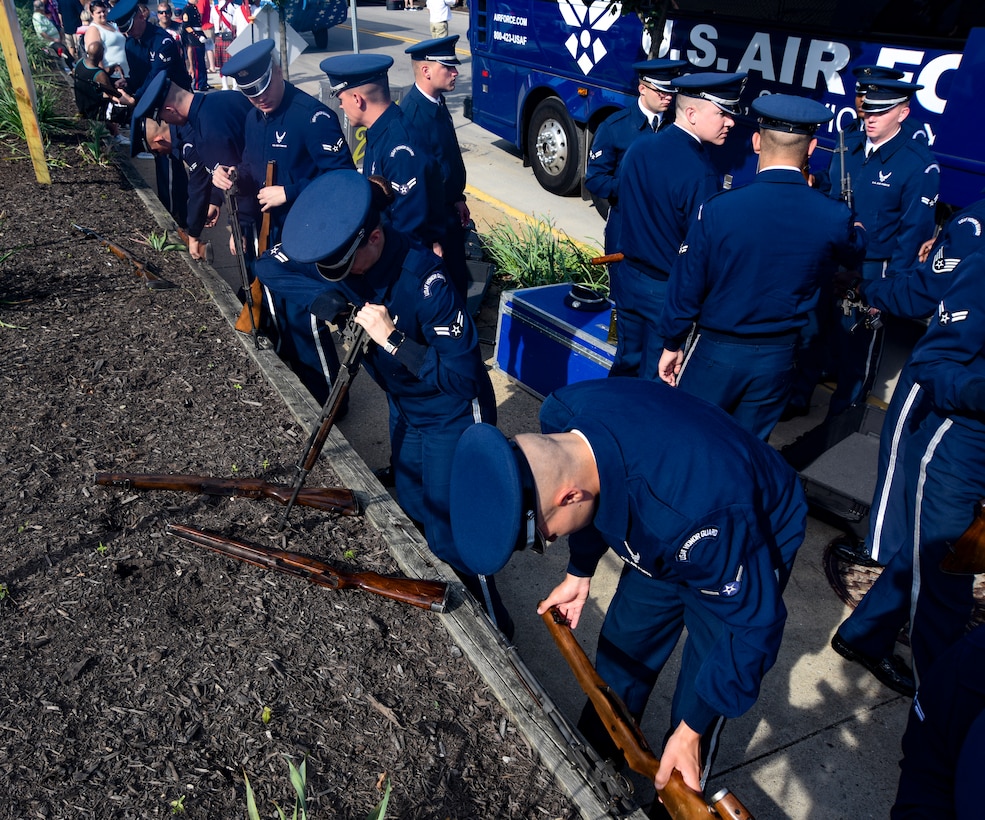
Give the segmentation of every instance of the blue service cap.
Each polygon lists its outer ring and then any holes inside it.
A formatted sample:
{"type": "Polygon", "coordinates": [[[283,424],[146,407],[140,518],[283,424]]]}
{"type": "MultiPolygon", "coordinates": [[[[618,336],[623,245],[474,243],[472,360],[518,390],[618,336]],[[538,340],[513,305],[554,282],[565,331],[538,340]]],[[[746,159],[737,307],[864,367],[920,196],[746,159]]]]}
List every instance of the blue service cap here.
{"type": "Polygon", "coordinates": [[[539,551],[536,524],[536,494],[532,475],[527,459],[514,442],[508,439],[494,426],[482,423],[469,426],[461,436],[453,457],[451,475],[450,510],[452,532],[462,569],[478,575],[493,575],[504,567],[514,551],[532,548],[539,551]]]}
{"type": "Polygon", "coordinates": [[[269,86],[272,77],[273,65],[272,53],[275,47],[273,39],[264,39],[250,45],[238,52],[227,60],[220,69],[222,75],[233,78],[241,92],[248,97],[256,97],[262,94],[269,86]]]}
{"type": "Polygon", "coordinates": [[[867,84],[861,106],[861,113],[881,113],[908,102],[914,93],[925,87],[914,83],[909,83],[898,80],[881,80],[867,84]]]}
{"type": "Polygon", "coordinates": [[[852,68],[851,71],[856,80],[856,95],[861,95],[865,90],[873,81],[886,80],[896,80],[900,79],[904,76],[904,72],[898,69],[875,65],[860,65],[852,68]]]}
{"type": "Polygon", "coordinates": [[[289,210],[282,233],[282,249],[289,258],[301,263],[316,263],[320,274],[330,281],[339,281],[348,275],[357,248],[379,223],[379,212],[371,207],[372,200],[371,183],[360,173],[354,170],[333,170],[320,175],[304,189],[289,210]]]}
{"type": "Polygon", "coordinates": [[[459,39],[459,35],[452,35],[446,37],[427,40],[411,46],[405,49],[405,53],[410,54],[412,61],[431,61],[440,63],[447,66],[454,65],[460,65],[460,61],[455,52],[456,45],[459,39]]]}
{"type": "Polygon", "coordinates": [[[713,103],[726,113],[735,115],[741,113],[739,100],[747,78],[747,73],[700,72],[677,77],[671,84],[672,89],[682,96],[704,99],[713,103]]]}
{"type": "Polygon", "coordinates": [[[642,61],[632,64],[632,68],[638,73],[640,82],[644,82],[666,93],[672,93],[671,81],[678,77],[684,68],[688,66],[687,61],[681,60],[656,59],[654,60],[642,61]]]}
{"type": "Polygon", "coordinates": [[[830,121],[835,116],[832,111],[817,101],[802,97],[783,94],[771,94],[757,97],[750,106],[758,118],[759,128],[803,135],[813,135],[819,125],[830,121]]]}
{"type": "Polygon", "coordinates": [[[107,20],[116,24],[122,34],[129,31],[138,6],[138,0],[120,0],[107,12],[107,20]]]}
{"type": "Polygon", "coordinates": [[[171,86],[171,81],[165,72],[161,71],[156,74],[134,107],[132,115],[132,121],[138,121],[148,118],[159,120],[159,114],[171,86]]]}
{"type": "Polygon", "coordinates": [[[379,54],[360,54],[333,55],[320,62],[320,69],[328,76],[333,96],[337,96],[341,91],[372,83],[382,83],[394,61],[391,57],[379,54]]]}

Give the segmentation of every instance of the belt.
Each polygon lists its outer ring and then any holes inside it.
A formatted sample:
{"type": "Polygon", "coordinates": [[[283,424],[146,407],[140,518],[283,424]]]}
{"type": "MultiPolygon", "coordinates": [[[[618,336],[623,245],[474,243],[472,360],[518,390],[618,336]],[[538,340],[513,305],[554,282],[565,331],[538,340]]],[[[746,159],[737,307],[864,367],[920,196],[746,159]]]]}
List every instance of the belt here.
{"type": "Polygon", "coordinates": [[[721,331],[699,328],[699,334],[711,340],[735,344],[758,345],[784,345],[796,343],[800,335],[799,330],[787,330],[761,334],[737,334],[721,331]]]}

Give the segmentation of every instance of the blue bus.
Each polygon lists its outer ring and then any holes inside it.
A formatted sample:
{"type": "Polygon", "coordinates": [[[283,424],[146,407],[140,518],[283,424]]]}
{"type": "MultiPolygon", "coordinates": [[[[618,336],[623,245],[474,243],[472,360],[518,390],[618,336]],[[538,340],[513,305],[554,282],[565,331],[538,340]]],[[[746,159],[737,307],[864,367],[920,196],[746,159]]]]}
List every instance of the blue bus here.
{"type": "MultiPolygon", "coordinates": [[[[855,118],[853,65],[877,64],[895,67],[926,88],[917,93],[910,111],[942,166],[941,201],[959,207],[978,199],[985,183],[985,157],[980,147],[985,117],[975,91],[985,91],[985,23],[978,3],[948,2],[845,0],[678,0],[666,23],[657,56],[686,60],[697,70],[744,71],[749,75],[745,101],[766,93],[784,92],[814,97],[835,112],[835,119],[818,137],[822,148],[834,149],[839,129],[855,118]]],[[[620,16],[619,5],[600,0],[470,0],[469,38],[472,55],[472,96],[466,109],[475,123],[518,146],[543,188],[564,196],[579,191],[592,138],[603,119],[636,100],[632,63],[649,55],[650,41],[637,16],[620,16]]],[[[723,151],[715,151],[719,170],[741,184],[756,172],[749,139],[754,122],[741,116],[723,151]]],[[[828,162],[821,150],[814,155],[815,171],[828,162]]]]}

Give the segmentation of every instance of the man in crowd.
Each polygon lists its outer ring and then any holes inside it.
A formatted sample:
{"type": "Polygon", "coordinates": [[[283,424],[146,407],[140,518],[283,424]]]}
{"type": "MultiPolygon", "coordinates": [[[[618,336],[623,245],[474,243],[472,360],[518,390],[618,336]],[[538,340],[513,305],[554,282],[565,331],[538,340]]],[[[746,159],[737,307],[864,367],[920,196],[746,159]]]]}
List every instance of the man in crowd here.
{"type": "MultiPolygon", "coordinates": [[[[786,616],[782,593],[805,532],[806,504],[798,478],[776,451],[741,429],[720,409],[660,382],[637,379],[608,379],[576,383],[557,391],[544,402],[540,415],[542,435],[523,434],[510,441],[488,424],[466,429],[456,451],[452,474],[451,516],[455,544],[471,572],[491,574],[501,570],[516,549],[537,548],[567,534],[570,557],[566,577],[539,605],[538,613],[556,605],[575,628],[589,596],[592,577],[603,554],[610,548],[626,564],[600,633],[595,665],[599,673],[638,721],[657,679],[686,626],[688,632],[671,712],[671,731],[662,750],[656,787],[663,788],[676,768],[690,788],[700,790],[709,771],[708,749],[724,718],[742,715],[756,701],[763,676],[776,660],[786,616]]],[[[603,756],[615,756],[615,748],[589,702],[578,726],[603,756]]]]}
{"type": "Polygon", "coordinates": [[[674,260],[700,205],[721,187],[706,146],[723,144],[733,124],[746,75],[703,72],[677,78],[671,85],[678,94],[673,126],[637,139],[626,151],[618,174],[618,198],[622,216],[616,247],[625,257],[617,276],[613,296],[618,314],[619,330],[616,356],[609,374],[656,378],[664,342],[657,329],[667,282],[674,260]]]}
{"type": "Polygon", "coordinates": [[[853,268],[864,258],[865,238],[847,205],[810,188],[802,171],[816,146],[815,131],[835,115],[825,106],[806,98],[777,94],[758,97],[751,105],[760,127],[752,137],[752,148],[759,157],[759,170],[753,184],[715,195],[704,204],[680,249],[669,280],[664,307],[658,328],[665,341],[659,371],[660,379],[722,407],[744,428],[766,441],[784,409],[792,384],[798,335],[818,301],[821,286],[829,282],[838,265],[853,268]],[[685,364],[683,346],[695,323],[697,330],[685,364]]]}

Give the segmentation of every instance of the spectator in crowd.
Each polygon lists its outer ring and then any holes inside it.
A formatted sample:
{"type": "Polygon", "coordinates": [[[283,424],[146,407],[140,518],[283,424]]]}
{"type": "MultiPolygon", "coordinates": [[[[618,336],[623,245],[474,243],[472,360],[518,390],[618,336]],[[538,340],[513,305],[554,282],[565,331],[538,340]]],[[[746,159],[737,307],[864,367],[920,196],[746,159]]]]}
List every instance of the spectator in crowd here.
{"type": "Polygon", "coordinates": [[[192,89],[201,91],[208,90],[208,71],[205,53],[207,38],[204,33],[202,16],[196,5],[192,3],[188,3],[181,12],[182,28],[182,41],[185,48],[187,68],[192,80],[192,89]]]}
{"type": "Polygon", "coordinates": [[[45,13],[45,0],[34,0],[32,20],[34,31],[60,60],[65,71],[69,72],[74,64],[73,60],[62,44],[62,37],[58,28],[45,13]]]}
{"type": "Polygon", "coordinates": [[[432,39],[447,37],[449,32],[449,22],[451,18],[451,8],[456,5],[457,0],[427,0],[426,5],[429,12],[430,34],[432,39]]]}
{"type": "Polygon", "coordinates": [[[92,16],[92,22],[86,31],[84,42],[86,50],[94,41],[101,41],[104,49],[103,66],[118,86],[122,80],[124,85],[129,78],[129,67],[126,49],[126,38],[119,30],[116,24],[108,21],[107,17],[110,7],[108,0],[91,0],[89,10],[92,16]]]}

